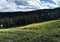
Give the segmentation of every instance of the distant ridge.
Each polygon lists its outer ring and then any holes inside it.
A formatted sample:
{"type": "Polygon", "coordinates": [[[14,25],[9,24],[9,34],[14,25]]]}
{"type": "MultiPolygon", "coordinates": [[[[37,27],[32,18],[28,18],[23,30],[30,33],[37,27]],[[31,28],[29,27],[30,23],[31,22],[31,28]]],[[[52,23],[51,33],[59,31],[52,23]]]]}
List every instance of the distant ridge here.
{"type": "Polygon", "coordinates": [[[48,9],[38,10],[26,12],[20,12],[22,11],[14,12],[0,12],[0,26],[2,23],[4,27],[12,27],[21,26],[34,23],[43,22],[53,20],[60,19],[60,8],[57,8],[53,9],[48,9]]]}
{"type": "MultiPolygon", "coordinates": [[[[56,8],[50,9],[40,9],[31,11],[14,11],[15,14],[17,12],[19,13],[20,12],[31,12],[42,11],[46,11],[44,10],[48,11],[46,10],[53,11],[59,9],[60,11],[60,7],[56,8]]],[[[13,12],[0,12],[1,13],[13,13],[13,12]]]]}
{"type": "Polygon", "coordinates": [[[12,12],[0,12],[0,15],[5,15],[5,14],[10,16],[11,15],[25,15],[36,14],[40,14],[44,13],[44,14],[52,12],[55,12],[60,13],[60,8],[55,8],[53,9],[43,9],[31,11],[25,12],[20,11],[12,12]]]}

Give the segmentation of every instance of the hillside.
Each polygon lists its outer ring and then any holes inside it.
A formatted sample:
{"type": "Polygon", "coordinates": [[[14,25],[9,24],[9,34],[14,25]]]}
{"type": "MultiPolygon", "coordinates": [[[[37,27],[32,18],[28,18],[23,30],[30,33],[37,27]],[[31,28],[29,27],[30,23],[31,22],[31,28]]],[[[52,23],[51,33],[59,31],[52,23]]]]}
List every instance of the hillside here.
{"type": "Polygon", "coordinates": [[[24,26],[20,27],[12,28],[4,29],[0,29],[0,42],[60,42],[60,19],[56,20],[54,20],[40,23],[36,23],[24,26]]]}
{"type": "Polygon", "coordinates": [[[1,28],[5,28],[14,27],[23,26],[29,24],[41,22],[50,21],[48,20],[53,20],[60,19],[60,8],[57,8],[53,9],[48,9],[38,10],[26,12],[0,12],[0,25],[3,25],[3,27],[0,26],[1,28]]]}

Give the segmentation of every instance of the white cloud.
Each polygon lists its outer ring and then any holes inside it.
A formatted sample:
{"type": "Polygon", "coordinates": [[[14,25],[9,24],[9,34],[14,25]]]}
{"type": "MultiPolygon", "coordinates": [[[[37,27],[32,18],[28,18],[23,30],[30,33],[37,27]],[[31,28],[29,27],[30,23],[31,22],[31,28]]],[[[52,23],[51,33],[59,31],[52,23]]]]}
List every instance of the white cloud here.
{"type": "Polygon", "coordinates": [[[60,7],[59,6],[59,5],[51,3],[46,3],[46,6],[48,6],[52,8],[60,7]]]}
{"type": "Polygon", "coordinates": [[[45,8],[45,6],[52,9],[53,8],[59,7],[59,5],[57,4],[52,3],[48,2],[42,1],[43,4],[42,4],[45,8]]]}
{"type": "Polygon", "coordinates": [[[51,0],[56,4],[60,4],[60,0],[51,0]]]}
{"type": "Polygon", "coordinates": [[[0,0],[0,11],[5,11],[3,12],[8,11],[30,11],[38,9],[47,9],[51,7],[52,8],[59,7],[59,5],[58,5],[60,1],[60,0],[56,1],[58,0],[52,0],[54,3],[44,2],[46,1],[34,0],[0,0]],[[54,4],[55,2],[57,4],[54,4]]]}
{"type": "Polygon", "coordinates": [[[0,7],[1,10],[3,8],[1,7],[0,7]]]}

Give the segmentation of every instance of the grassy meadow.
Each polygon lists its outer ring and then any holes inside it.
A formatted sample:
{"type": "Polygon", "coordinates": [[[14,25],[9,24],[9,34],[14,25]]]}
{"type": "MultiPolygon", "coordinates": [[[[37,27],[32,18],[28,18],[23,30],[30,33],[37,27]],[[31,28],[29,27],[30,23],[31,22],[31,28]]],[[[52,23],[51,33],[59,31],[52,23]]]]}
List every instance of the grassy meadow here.
{"type": "Polygon", "coordinates": [[[17,27],[13,28],[15,27],[4,29],[0,29],[0,42],[60,42],[60,19],[56,20],[54,20],[45,22],[39,23],[30,24],[25,26],[19,27],[17,27]]]}

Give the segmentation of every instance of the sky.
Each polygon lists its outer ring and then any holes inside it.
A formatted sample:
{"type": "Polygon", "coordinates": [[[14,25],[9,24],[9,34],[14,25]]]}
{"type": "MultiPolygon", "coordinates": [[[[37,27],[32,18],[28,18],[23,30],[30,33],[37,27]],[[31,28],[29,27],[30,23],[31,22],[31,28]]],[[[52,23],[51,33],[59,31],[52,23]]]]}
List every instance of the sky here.
{"type": "Polygon", "coordinates": [[[55,8],[60,7],[60,0],[0,0],[0,12],[7,12],[20,11],[31,11],[41,9],[51,9],[55,8]]]}

